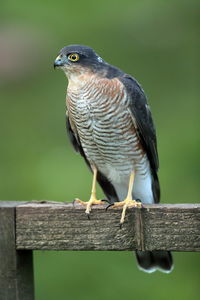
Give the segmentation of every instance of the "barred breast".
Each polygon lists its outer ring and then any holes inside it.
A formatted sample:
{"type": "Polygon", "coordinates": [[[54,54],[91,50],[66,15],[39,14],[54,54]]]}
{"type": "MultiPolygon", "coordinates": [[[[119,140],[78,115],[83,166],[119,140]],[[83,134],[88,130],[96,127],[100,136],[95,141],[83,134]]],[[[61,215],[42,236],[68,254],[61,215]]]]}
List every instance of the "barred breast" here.
{"type": "MultiPolygon", "coordinates": [[[[135,181],[145,180],[149,175],[149,163],[138,138],[136,126],[128,108],[129,102],[124,86],[117,78],[111,79],[98,77],[90,74],[89,77],[85,75],[75,83],[73,80],[69,81],[67,96],[67,106],[70,122],[74,132],[79,136],[84,152],[91,165],[95,165],[115,186],[119,197],[123,198],[127,191],[128,183],[128,179],[133,169],[137,174],[135,181]]],[[[142,188],[135,186],[136,190],[142,188]]]]}

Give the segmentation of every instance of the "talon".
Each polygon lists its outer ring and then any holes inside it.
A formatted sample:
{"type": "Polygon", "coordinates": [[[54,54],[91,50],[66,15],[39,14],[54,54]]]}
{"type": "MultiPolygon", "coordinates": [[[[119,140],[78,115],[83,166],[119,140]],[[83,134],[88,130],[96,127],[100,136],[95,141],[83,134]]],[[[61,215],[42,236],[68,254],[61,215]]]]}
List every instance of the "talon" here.
{"type": "Polygon", "coordinates": [[[90,213],[86,213],[88,220],[90,220],[90,213]]]}
{"type": "Polygon", "coordinates": [[[142,206],[141,201],[139,199],[135,200],[132,199],[132,192],[134,180],[134,172],[132,171],[130,176],[128,190],[127,196],[125,200],[120,202],[115,202],[114,205],[111,205],[107,207],[113,206],[113,208],[118,207],[123,207],[120,222],[120,230],[122,227],[122,225],[124,222],[127,208],[132,207],[136,207],[141,208],[142,206]]]}
{"type": "Polygon", "coordinates": [[[106,208],[106,212],[110,207],[114,206],[114,204],[113,202],[112,204],[109,204],[106,208]]]}
{"type": "Polygon", "coordinates": [[[78,203],[83,205],[87,207],[86,208],[85,212],[89,220],[90,218],[90,214],[92,205],[96,205],[103,204],[105,203],[103,202],[107,200],[101,201],[103,200],[97,200],[96,195],[96,184],[97,170],[94,166],[93,168],[93,173],[94,171],[93,180],[92,187],[91,196],[89,201],[85,202],[77,198],[75,199],[73,203],[77,202],[78,203]]]}
{"type": "Polygon", "coordinates": [[[141,203],[143,202],[139,199],[137,199],[134,201],[141,203]]]}

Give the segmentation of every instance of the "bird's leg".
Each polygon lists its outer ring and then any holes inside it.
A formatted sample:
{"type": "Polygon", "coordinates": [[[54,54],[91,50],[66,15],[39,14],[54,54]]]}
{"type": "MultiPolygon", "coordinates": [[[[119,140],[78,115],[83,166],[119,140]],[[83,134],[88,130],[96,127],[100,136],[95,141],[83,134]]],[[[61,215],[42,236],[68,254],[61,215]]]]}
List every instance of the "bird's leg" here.
{"type": "Polygon", "coordinates": [[[134,171],[132,171],[130,176],[128,190],[127,196],[124,201],[114,203],[113,207],[120,207],[122,206],[123,208],[120,221],[120,225],[122,225],[124,222],[126,211],[127,207],[137,207],[141,208],[141,203],[136,201],[132,199],[132,193],[134,181],[134,177],[135,177],[134,171]]]}
{"type": "Polygon", "coordinates": [[[92,168],[93,170],[93,178],[91,194],[90,199],[89,201],[85,202],[78,199],[76,199],[76,202],[80,203],[84,205],[86,205],[86,209],[85,213],[88,215],[90,214],[92,205],[103,204],[104,204],[104,202],[100,200],[97,200],[96,195],[96,185],[97,171],[96,167],[93,166],[92,168]]]}

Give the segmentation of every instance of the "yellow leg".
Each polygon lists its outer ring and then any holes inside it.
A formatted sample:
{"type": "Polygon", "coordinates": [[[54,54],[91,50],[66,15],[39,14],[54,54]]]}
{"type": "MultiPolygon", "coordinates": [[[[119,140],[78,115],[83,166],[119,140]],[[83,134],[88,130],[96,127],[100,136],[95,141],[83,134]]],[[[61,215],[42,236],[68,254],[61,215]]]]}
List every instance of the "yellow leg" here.
{"type": "Polygon", "coordinates": [[[136,201],[132,199],[132,193],[134,181],[134,172],[132,171],[130,176],[128,190],[127,196],[124,201],[118,202],[115,203],[113,207],[120,207],[122,206],[123,208],[121,216],[120,223],[122,225],[124,223],[126,211],[127,207],[141,207],[141,203],[136,201]]]}
{"type": "Polygon", "coordinates": [[[79,199],[75,199],[76,201],[77,202],[81,204],[86,205],[86,209],[85,213],[88,215],[90,214],[92,205],[104,204],[104,202],[100,200],[97,200],[96,195],[96,185],[97,171],[96,167],[93,167],[93,176],[92,189],[91,193],[90,200],[86,202],[82,201],[79,199]]]}

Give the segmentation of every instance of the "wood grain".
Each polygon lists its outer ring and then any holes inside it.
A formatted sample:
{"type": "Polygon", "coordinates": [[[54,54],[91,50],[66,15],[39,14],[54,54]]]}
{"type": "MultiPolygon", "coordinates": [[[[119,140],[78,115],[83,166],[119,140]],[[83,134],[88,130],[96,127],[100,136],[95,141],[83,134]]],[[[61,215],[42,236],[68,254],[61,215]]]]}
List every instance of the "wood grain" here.
{"type": "Polygon", "coordinates": [[[16,251],[15,236],[15,209],[16,205],[21,204],[18,202],[0,202],[0,300],[34,300],[33,275],[32,251],[16,251]]]}
{"type": "Polygon", "coordinates": [[[121,209],[117,208],[111,208],[106,211],[104,206],[94,206],[89,221],[85,213],[85,207],[79,204],[57,202],[57,203],[48,202],[44,203],[30,203],[17,206],[16,211],[16,249],[31,250],[37,249],[54,250],[158,250],[189,251],[200,251],[200,204],[169,204],[143,205],[142,209],[136,208],[128,209],[123,227],[120,229],[119,224],[121,209]]]}

